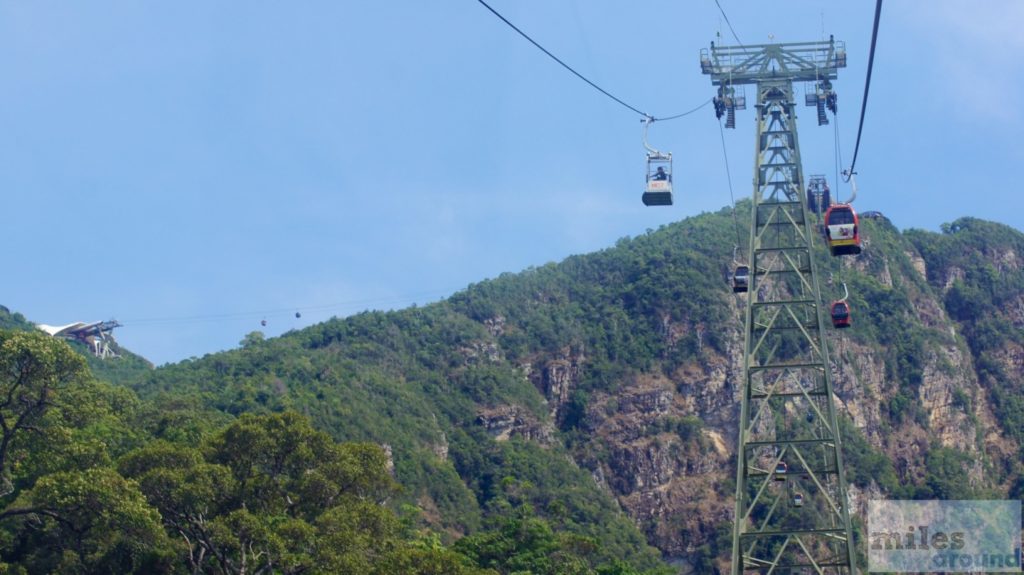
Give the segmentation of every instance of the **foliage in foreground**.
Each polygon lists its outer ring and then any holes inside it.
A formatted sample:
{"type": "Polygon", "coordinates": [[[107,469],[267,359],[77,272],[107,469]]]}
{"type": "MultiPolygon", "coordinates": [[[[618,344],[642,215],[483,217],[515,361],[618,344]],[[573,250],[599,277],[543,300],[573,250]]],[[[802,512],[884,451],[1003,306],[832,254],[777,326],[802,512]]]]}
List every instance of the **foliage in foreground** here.
{"type": "Polygon", "coordinates": [[[397,513],[391,504],[401,489],[389,473],[385,451],[373,443],[338,443],[295,412],[244,415],[217,429],[185,416],[189,406],[178,404],[164,416],[184,423],[185,433],[172,433],[151,408],[126,391],[98,383],[91,376],[83,359],[63,342],[35,332],[0,330],[0,469],[3,485],[0,506],[0,573],[205,573],[491,575],[529,572],[539,575],[631,575],[639,572],[600,553],[594,540],[561,534],[525,507],[516,512],[516,524],[500,524],[448,549],[438,535],[420,527],[414,508],[397,513]],[[158,424],[137,425],[142,418],[157,419],[158,424]]]}

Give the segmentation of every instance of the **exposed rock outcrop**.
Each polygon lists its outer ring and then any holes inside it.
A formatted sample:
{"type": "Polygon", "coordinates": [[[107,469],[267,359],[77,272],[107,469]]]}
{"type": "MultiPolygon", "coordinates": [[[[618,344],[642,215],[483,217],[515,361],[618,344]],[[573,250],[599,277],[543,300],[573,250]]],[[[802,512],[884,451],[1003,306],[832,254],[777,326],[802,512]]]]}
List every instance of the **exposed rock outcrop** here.
{"type": "Polygon", "coordinates": [[[498,441],[506,441],[512,438],[520,438],[546,445],[552,443],[554,430],[553,426],[549,422],[542,423],[534,416],[523,408],[516,406],[502,406],[497,408],[482,410],[477,414],[476,423],[481,426],[498,441]]]}
{"type": "Polygon", "coordinates": [[[558,356],[545,362],[540,373],[540,381],[534,383],[542,392],[549,404],[551,418],[555,421],[559,421],[562,408],[570,401],[572,391],[578,386],[581,370],[585,361],[585,357],[582,351],[576,351],[569,349],[563,349],[558,356]]]}

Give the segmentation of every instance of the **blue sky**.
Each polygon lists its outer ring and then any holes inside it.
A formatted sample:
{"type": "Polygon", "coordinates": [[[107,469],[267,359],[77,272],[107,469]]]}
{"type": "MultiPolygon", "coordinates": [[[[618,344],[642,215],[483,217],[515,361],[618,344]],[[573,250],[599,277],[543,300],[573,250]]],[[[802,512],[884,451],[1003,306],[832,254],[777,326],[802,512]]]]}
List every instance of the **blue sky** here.
{"type": "MultiPolygon", "coordinates": [[[[730,203],[717,119],[711,109],[651,127],[651,144],[675,156],[676,206],[646,209],[640,202],[644,168],[640,118],[578,80],[521,38],[474,0],[142,2],[0,1],[0,188],[5,208],[0,243],[5,270],[0,303],[38,322],[53,324],[116,318],[125,325],[114,333],[122,344],[159,364],[235,347],[247,332],[261,328],[269,335],[368,309],[388,309],[436,301],[474,282],[612,245],[618,239],[730,203]]],[[[898,226],[932,229],[961,215],[977,216],[1024,228],[1017,169],[1024,157],[1020,95],[1024,85],[1024,2],[886,1],[859,164],[857,208],[882,210],[898,226]]],[[[495,9],[583,74],[627,103],[659,117],[688,110],[714,95],[708,79],[699,72],[699,52],[721,33],[728,44],[732,38],[713,0],[615,2],[608,0],[488,0],[495,9]]],[[[719,0],[743,43],[818,40],[830,34],[846,42],[849,64],[838,80],[840,141],[847,165],[853,152],[875,2],[719,0]]],[[[817,127],[811,108],[801,108],[800,137],[806,173],[835,174],[833,126],[817,127]]],[[[736,197],[749,197],[754,123],[749,109],[725,136],[736,197]]]]}

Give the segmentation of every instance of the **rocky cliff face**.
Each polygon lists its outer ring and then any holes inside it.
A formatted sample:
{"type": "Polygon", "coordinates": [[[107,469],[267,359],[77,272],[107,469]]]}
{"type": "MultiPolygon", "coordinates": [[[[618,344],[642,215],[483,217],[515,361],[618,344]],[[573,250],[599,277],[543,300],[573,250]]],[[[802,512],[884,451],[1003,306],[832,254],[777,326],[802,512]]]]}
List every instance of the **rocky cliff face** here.
{"type": "MultiPolygon", "coordinates": [[[[710,404],[734,411],[724,374],[695,364],[679,372],[686,378],[640,377],[628,383],[619,393],[598,395],[587,410],[585,425],[604,455],[604,459],[590,458],[584,464],[591,466],[627,512],[645,532],[651,543],[670,556],[686,556],[713,537],[717,528],[732,515],[732,505],[728,493],[732,471],[730,465],[731,450],[725,437],[726,430],[705,425],[697,415],[699,407],[710,404]],[[693,394],[687,392],[698,388],[703,391],[693,394]]],[[[722,422],[731,419],[723,413],[722,422]]]]}
{"type": "MultiPolygon", "coordinates": [[[[252,409],[300,409],[319,417],[337,437],[391,444],[396,477],[408,486],[431,524],[454,535],[469,533],[491,512],[526,503],[589,536],[599,529],[586,521],[619,521],[604,542],[641,539],[634,526],[669,559],[707,573],[714,558],[728,554],[733,507],[737,424],[742,377],[744,295],[733,295],[724,278],[735,239],[730,211],[691,218],[594,253],[476,284],[444,302],[413,310],[365,314],[320,325],[235,352],[231,363],[214,356],[185,365],[159,369],[137,388],[153,393],[193,389],[216,399],[231,413],[252,409]]],[[[882,219],[863,221],[866,250],[858,257],[831,258],[823,247],[817,257],[822,296],[826,302],[849,289],[854,327],[827,333],[838,412],[842,418],[850,497],[856,512],[877,496],[955,498],[983,494],[1024,496],[1021,446],[1024,441],[1024,235],[1003,226],[969,219],[950,224],[941,234],[898,230],[882,219]]]]}
{"type": "Polygon", "coordinates": [[[1012,490],[1010,496],[1021,497],[1021,466],[1024,418],[1024,356],[1024,296],[1021,292],[1024,239],[1020,233],[1002,225],[965,217],[951,224],[944,224],[942,235],[912,231],[908,237],[928,262],[924,274],[937,298],[941,298],[949,327],[956,335],[966,358],[958,366],[969,366],[969,374],[980,385],[953,392],[953,405],[969,404],[979,426],[979,436],[987,467],[989,483],[996,482],[1012,490]]]}
{"type": "MultiPolygon", "coordinates": [[[[868,242],[863,256],[823,262],[822,289],[825,294],[848,282],[853,293],[855,328],[828,334],[839,413],[850,420],[869,445],[890,460],[901,484],[919,484],[927,479],[929,454],[939,446],[967,455],[961,468],[964,480],[972,488],[997,489],[1007,476],[990,470],[1012,468],[1020,446],[1004,430],[992,405],[992,395],[980,379],[964,328],[946,312],[946,293],[969,275],[969,271],[932,262],[885,220],[865,224],[868,242]]],[[[696,353],[670,370],[629,371],[610,389],[590,393],[580,425],[584,438],[571,450],[580,465],[590,470],[595,480],[612,494],[653,544],[672,559],[690,559],[701,546],[712,544],[732,520],[736,432],[741,377],[743,298],[723,290],[717,304],[728,321],[714,325],[718,349],[703,345],[703,333],[710,329],[698,318],[680,318],[665,310],[654,318],[668,354],[688,339],[696,341],[696,353]]],[[[561,423],[589,363],[583,351],[565,348],[528,365],[532,381],[549,403],[551,420],[561,423]]],[[[1015,378],[1024,372],[1024,345],[1008,344],[990,354],[990,359],[1015,378]]],[[[862,514],[869,499],[888,496],[876,482],[850,485],[850,499],[862,514]]],[[[1022,253],[994,248],[979,256],[998,268],[1019,270],[1022,253]]],[[[1024,323],[1024,298],[1005,308],[1006,317],[1019,330],[1024,323]]]]}

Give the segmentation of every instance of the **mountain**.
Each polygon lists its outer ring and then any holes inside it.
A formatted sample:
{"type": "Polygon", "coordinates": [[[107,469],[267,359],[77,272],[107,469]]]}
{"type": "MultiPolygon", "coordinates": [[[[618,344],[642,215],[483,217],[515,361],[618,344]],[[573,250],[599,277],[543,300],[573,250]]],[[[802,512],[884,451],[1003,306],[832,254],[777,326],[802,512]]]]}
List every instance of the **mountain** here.
{"type": "MultiPolygon", "coordinates": [[[[616,243],[615,247],[474,284],[443,302],[394,312],[369,312],[331,321],[269,340],[250,333],[242,348],[156,369],[130,385],[143,398],[188,396],[229,415],[297,410],[339,441],[369,441],[387,446],[407,501],[421,508],[428,523],[454,539],[477,531],[490,519],[526,503],[563,529],[597,538],[607,549],[642,566],[654,565],[645,540],[669,560],[707,571],[728,552],[742,343],[742,296],[734,295],[725,283],[736,237],[731,209],[695,217],[616,243]]],[[[866,251],[858,257],[830,258],[823,246],[818,254],[824,297],[841,297],[841,282],[849,286],[854,328],[828,334],[842,423],[847,475],[857,510],[877,496],[926,498],[1021,497],[1024,435],[1024,235],[1003,225],[967,218],[943,226],[941,234],[913,229],[902,233],[881,215],[862,220],[866,251]]]]}
{"type": "Polygon", "coordinates": [[[5,306],[0,306],[0,329],[6,329],[26,331],[35,329],[35,325],[30,322],[21,314],[16,312],[12,312],[5,306]]]}
{"type": "MultiPolygon", "coordinates": [[[[240,489],[252,480],[250,457],[272,462],[311,441],[324,455],[305,454],[305,466],[364,457],[366,474],[390,472],[402,488],[394,493],[374,474],[375,493],[401,516],[401,531],[384,515],[388,551],[374,568],[385,571],[419,553],[436,553],[437,574],[464,565],[468,573],[663,573],[664,561],[704,574],[725,568],[731,541],[744,296],[733,294],[726,282],[738,233],[731,209],[662,227],[604,250],[474,284],[443,302],[394,312],[367,312],[268,339],[254,331],[234,350],[153,369],[144,363],[115,370],[112,361],[91,363],[97,377],[130,388],[94,387],[75,401],[69,416],[58,441],[30,444],[21,461],[51,461],[132,492],[160,510],[169,536],[181,542],[174,517],[184,494],[161,490],[180,483],[205,494],[231,470],[240,489]],[[341,446],[333,449],[307,422],[341,446]]],[[[851,499],[860,517],[869,498],[1021,498],[1024,488],[1024,234],[1005,226],[967,217],[942,226],[940,233],[898,229],[879,215],[861,220],[866,250],[857,257],[833,258],[818,249],[823,299],[839,298],[848,286],[854,327],[828,333],[851,499]]],[[[8,524],[48,481],[54,465],[2,468],[12,506],[1,512],[0,560],[38,566],[65,537],[42,538],[33,523],[8,524]]],[[[283,508],[292,528],[337,542],[334,518],[351,508],[293,509],[294,494],[308,492],[306,471],[281,480],[284,493],[262,518],[277,526],[283,508]]],[[[117,541],[101,548],[138,572],[177,572],[147,562],[193,556],[167,542],[144,557],[116,552],[128,543],[117,541]]],[[[220,503],[227,531],[241,529],[238,518],[268,504],[244,491],[220,503]]],[[[271,538],[262,543],[308,568],[302,552],[271,538]]],[[[22,316],[2,310],[0,328],[35,331],[22,316]]],[[[80,565],[95,565],[113,559],[79,547],[80,565]]],[[[149,526],[153,517],[141,502],[134,517],[149,526]]],[[[0,330],[0,344],[17,339],[0,330]]],[[[337,566],[337,556],[316,559],[337,566]]]]}

